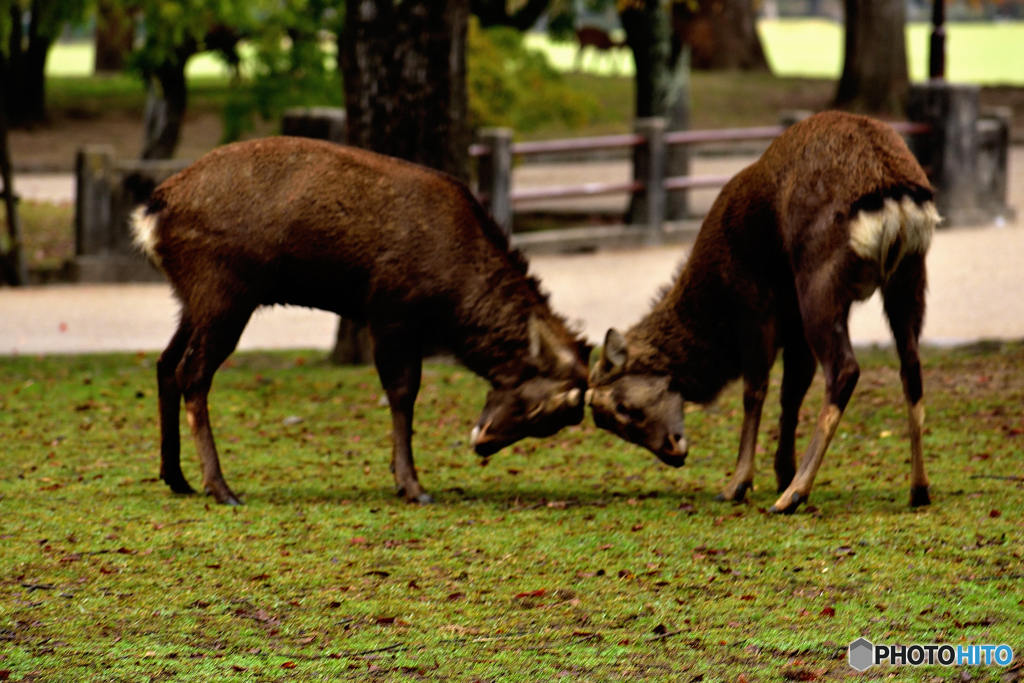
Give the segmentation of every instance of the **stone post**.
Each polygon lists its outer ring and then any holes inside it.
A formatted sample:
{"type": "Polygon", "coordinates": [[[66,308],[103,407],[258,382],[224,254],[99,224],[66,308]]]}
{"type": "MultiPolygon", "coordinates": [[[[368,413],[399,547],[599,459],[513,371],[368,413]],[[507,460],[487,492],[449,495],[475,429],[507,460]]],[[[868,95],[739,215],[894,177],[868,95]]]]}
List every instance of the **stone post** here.
{"type": "Polygon", "coordinates": [[[974,224],[985,221],[984,211],[978,210],[976,180],[979,149],[978,123],[980,86],[933,80],[923,83],[911,84],[907,112],[910,121],[928,123],[932,130],[912,141],[913,149],[936,191],[937,208],[944,219],[943,226],[974,224]]]}
{"type": "Polygon", "coordinates": [[[76,159],[76,204],[75,217],[76,239],[76,256],[95,256],[109,252],[112,245],[112,238],[110,233],[112,196],[114,180],[114,148],[110,145],[87,145],[78,152],[76,159]]]}
{"type": "Polygon", "coordinates": [[[489,152],[479,158],[478,179],[479,190],[483,197],[484,208],[488,209],[497,224],[508,238],[512,234],[512,208],[510,196],[511,192],[512,155],[511,150],[513,131],[507,128],[484,128],[478,132],[478,143],[488,148],[489,152]]]}
{"type": "Polygon", "coordinates": [[[645,244],[658,244],[662,242],[662,228],[665,216],[666,204],[666,193],[664,186],[666,159],[666,147],[664,143],[665,119],[656,117],[635,120],[634,132],[646,139],[646,144],[642,144],[634,149],[634,179],[643,183],[644,188],[633,195],[630,213],[630,221],[632,225],[646,229],[645,244]]]}

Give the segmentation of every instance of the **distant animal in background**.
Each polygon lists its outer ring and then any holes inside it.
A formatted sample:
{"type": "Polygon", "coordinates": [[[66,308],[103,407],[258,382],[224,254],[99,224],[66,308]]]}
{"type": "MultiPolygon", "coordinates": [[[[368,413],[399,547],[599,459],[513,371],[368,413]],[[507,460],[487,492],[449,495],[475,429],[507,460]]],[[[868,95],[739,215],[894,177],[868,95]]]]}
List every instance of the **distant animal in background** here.
{"type": "Polygon", "coordinates": [[[590,26],[577,28],[575,32],[579,44],[574,63],[574,71],[580,71],[583,65],[584,51],[588,48],[594,48],[598,58],[606,54],[611,59],[611,72],[617,75],[619,66],[615,50],[625,46],[625,41],[615,41],[608,32],[600,28],[590,26]]]}
{"type": "Polygon", "coordinates": [[[683,402],[709,403],[732,380],[742,376],[744,415],[736,471],[718,499],[741,501],[752,484],[757,435],[771,370],[779,350],[783,350],[782,408],[775,471],[780,495],[771,511],[791,513],[808,498],[818,469],[858,381],[859,369],[847,330],[850,306],[880,289],[899,358],[909,421],[912,507],[931,502],[922,451],[923,391],[918,345],[925,310],[926,254],[939,217],[927,177],[898,134],[887,124],[851,114],[828,111],[795,124],[774,141],[759,161],[740,172],[725,186],[707,216],[683,270],[653,310],[624,335],[609,329],[599,362],[592,368],[587,398],[597,425],[648,449],[669,465],[682,466],[688,450],[683,427],[683,402]],[[795,435],[800,407],[820,362],[825,374],[825,402],[798,469],[795,462],[795,435]]]}
{"type": "Polygon", "coordinates": [[[413,466],[411,439],[414,402],[420,387],[423,349],[440,343],[492,386],[470,442],[478,455],[485,457],[522,438],[550,436],[567,425],[581,423],[590,349],[553,313],[519,253],[509,251],[506,238],[463,184],[446,175],[396,159],[353,148],[302,138],[275,137],[222,146],[158,187],[132,221],[136,242],[167,275],[182,306],[179,327],[157,363],[161,436],[161,478],[177,493],[192,493],[180,466],[179,410],[182,399],[202,466],[204,487],[221,503],[239,504],[223,477],[209,420],[207,398],[215,371],[233,351],[253,311],[263,305],[288,304],[328,310],[368,326],[374,343],[374,360],[392,415],[392,470],[399,493],[411,502],[430,503],[413,466]]]}

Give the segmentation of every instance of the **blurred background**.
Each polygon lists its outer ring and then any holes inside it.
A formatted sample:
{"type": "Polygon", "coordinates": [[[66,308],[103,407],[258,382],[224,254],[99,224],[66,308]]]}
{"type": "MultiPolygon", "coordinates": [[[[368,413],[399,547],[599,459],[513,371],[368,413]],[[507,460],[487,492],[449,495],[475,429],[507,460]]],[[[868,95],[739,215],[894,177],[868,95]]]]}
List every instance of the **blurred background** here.
{"type": "MultiPolygon", "coordinates": [[[[671,132],[775,126],[833,106],[898,122],[907,119],[908,94],[915,83],[940,80],[977,86],[976,109],[1005,123],[1002,166],[1006,210],[978,214],[977,223],[1013,225],[1021,187],[1013,174],[1024,143],[1024,0],[958,0],[938,5],[909,0],[270,0],[0,0],[0,157],[4,202],[0,210],[0,260],[6,282],[47,283],[87,280],[73,262],[92,255],[83,232],[82,164],[106,163],[118,172],[133,161],[150,163],[147,179],[129,188],[126,202],[142,200],[155,182],[222,143],[281,133],[286,111],[341,112],[344,141],[444,170],[476,185],[492,172],[481,167],[491,148],[472,145],[491,127],[506,127],[514,143],[624,135],[636,130],[638,118],[662,117],[671,132]],[[101,156],[81,156],[87,149],[105,149],[101,156]]],[[[585,155],[516,154],[509,182],[516,208],[506,219],[514,237],[554,228],[610,226],[643,222],[635,191],[626,190],[638,169],[633,147],[607,145],[585,155]],[[550,188],[583,183],[599,188],[587,196],[555,197],[550,188]]],[[[756,158],[771,139],[694,143],[683,158],[685,174],[723,179],[756,158]]],[[[718,193],[712,182],[689,189],[683,208],[669,206],[666,220],[698,221],[718,193]]],[[[115,234],[98,251],[123,249],[115,234]]]]}

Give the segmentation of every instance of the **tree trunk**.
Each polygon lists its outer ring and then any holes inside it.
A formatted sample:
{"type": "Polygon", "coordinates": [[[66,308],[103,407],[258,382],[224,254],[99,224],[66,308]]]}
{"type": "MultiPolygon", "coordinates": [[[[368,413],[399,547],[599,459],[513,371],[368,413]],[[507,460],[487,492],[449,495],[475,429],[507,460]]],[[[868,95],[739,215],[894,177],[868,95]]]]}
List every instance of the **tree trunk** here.
{"type": "Polygon", "coordinates": [[[895,115],[901,115],[905,107],[909,84],[905,37],[906,10],[903,0],[845,0],[846,18],[845,54],[843,72],[838,86],[834,104],[838,107],[864,113],[895,115]]]}
{"type": "Polygon", "coordinates": [[[144,144],[141,159],[172,159],[179,142],[181,129],[187,104],[187,86],[185,70],[188,59],[196,52],[197,47],[195,41],[190,39],[175,51],[174,55],[159,65],[149,76],[149,89],[145,110],[144,144]],[[159,95],[156,87],[159,83],[159,95]]]}
{"type": "MultiPolygon", "coordinates": [[[[27,284],[27,273],[17,208],[17,203],[12,182],[13,176],[8,144],[8,127],[3,108],[0,108],[0,180],[7,227],[7,241],[9,246],[6,250],[0,249],[0,282],[5,281],[14,286],[27,284]]],[[[6,99],[6,92],[0,83],[0,101],[6,99]]]]}
{"type": "Polygon", "coordinates": [[[347,10],[344,33],[339,37],[339,51],[343,73],[350,144],[404,159],[447,172],[465,181],[469,176],[466,71],[465,53],[469,8],[468,0],[407,0],[397,3],[392,0],[349,0],[347,10]]]}
{"type": "Polygon", "coordinates": [[[15,2],[9,9],[10,32],[6,53],[0,49],[0,83],[6,95],[2,103],[9,126],[18,128],[45,121],[45,62],[53,40],[39,31],[42,12],[41,3],[37,0],[31,4],[30,19],[27,36],[23,31],[21,10],[15,2]]]}
{"type": "MultiPolygon", "coordinates": [[[[626,42],[633,52],[636,67],[635,100],[635,117],[642,118],[657,116],[666,118],[666,132],[689,129],[690,111],[689,50],[672,51],[669,16],[659,0],[643,0],[620,12],[620,20],[626,33],[626,42]]],[[[680,176],[689,174],[689,155],[687,146],[675,145],[666,150],[666,171],[669,176],[680,176]]],[[[666,219],[673,220],[687,218],[689,214],[687,192],[674,190],[666,196],[666,219]]],[[[634,194],[625,221],[630,224],[644,221],[646,210],[644,195],[634,194]]],[[[642,150],[636,150],[633,168],[637,167],[637,155],[642,155],[642,150]]]]}
{"type": "Polygon", "coordinates": [[[94,70],[100,73],[114,73],[122,71],[125,67],[128,54],[132,51],[134,43],[134,20],[120,3],[109,0],[99,0],[97,7],[97,19],[95,39],[95,53],[94,70]]]}
{"type": "MultiPolygon", "coordinates": [[[[465,52],[470,0],[348,0],[345,27],[339,38],[339,62],[343,73],[349,144],[442,170],[466,182],[469,178],[469,131],[465,52]]],[[[331,361],[340,364],[357,364],[371,362],[372,341],[364,328],[341,318],[331,361]]]]}
{"type": "Polygon", "coordinates": [[[509,26],[521,31],[529,30],[549,6],[551,0],[528,0],[515,11],[509,14],[507,0],[470,0],[470,10],[478,19],[482,28],[486,28],[494,26],[509,26]]]}
{"type": "Polygon", "coordinates": [[[640,0],[620,13],[620,20],[625,31],[627,44],[633,52],[636,67],[635,118],[644,118],[663,115],[666,110],[671,69],[670,60],[670,39],[668,18],[659,0],[640,0]]]}
{"type": "Polygon", "coordinates": [[[675,2],[672,7],[673,41],[673,58],[678,54],[684,44],[690,46],[692,67],[699,70],[721,70],[770,71],[756,27],[756,14],[752,0],[700,0],[696,3],[686,2],[675,2]]]}

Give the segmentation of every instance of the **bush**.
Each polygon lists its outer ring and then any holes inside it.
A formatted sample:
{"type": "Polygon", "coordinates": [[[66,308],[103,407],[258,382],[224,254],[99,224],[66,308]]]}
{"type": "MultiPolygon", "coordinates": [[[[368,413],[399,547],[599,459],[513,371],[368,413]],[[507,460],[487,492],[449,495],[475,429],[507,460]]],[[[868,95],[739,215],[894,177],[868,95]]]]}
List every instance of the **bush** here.
{"type": "Polygon", "coordinates": [[[525,47],[522,34],[514,29],[503,27],[481,30],[474,18],[469,29],[468,82],[470,122],[473,127],[504,126],[523,132],[529,132],[547,124],[560,123],[569,128],[577,128],[587,125],[598,113],[598,101],[589,94],[571,88],[549,64],[542,53],[531,51],[525,47]]]}

